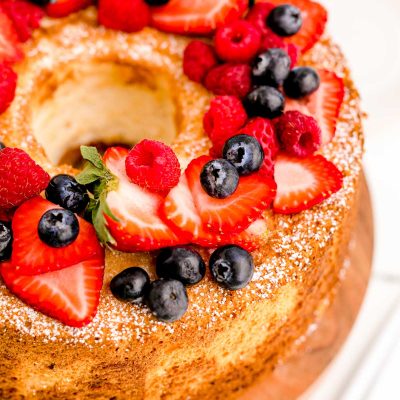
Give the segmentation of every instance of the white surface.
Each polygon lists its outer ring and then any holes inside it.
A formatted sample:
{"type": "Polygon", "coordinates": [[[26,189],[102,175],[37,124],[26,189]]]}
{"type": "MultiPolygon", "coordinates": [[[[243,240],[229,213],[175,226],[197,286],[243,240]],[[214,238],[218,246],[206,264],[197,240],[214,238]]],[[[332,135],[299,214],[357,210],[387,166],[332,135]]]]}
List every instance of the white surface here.
{"type": "Polygon", "coordinates": [[[350,63],[354,78],[363,98],[363,107],[369,116],[365,123],[366,143],[365,168],[373,200],[375,223],[376,244],[373,276],[366,300],[353,331],[341,352],[318,382],[305,397],[310,400],[389,400],[400,399],[398,384],[400,367],[400,258],[397,251],[400,247],[399,229],[400,225],[400,111],[400,0],[320,0],[329,10],[329,30],[344,51],[350,63]]]}

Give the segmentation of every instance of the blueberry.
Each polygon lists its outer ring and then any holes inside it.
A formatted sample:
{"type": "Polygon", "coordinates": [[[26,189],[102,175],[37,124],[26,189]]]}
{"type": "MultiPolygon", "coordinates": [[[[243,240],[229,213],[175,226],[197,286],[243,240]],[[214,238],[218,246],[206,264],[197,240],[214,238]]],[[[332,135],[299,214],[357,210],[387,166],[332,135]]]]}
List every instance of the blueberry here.
{"type": "Polygon", "coordinates": [[[46,198],[50,201],[58,205],[75,213],[80,213],[85,209],[89,201],[89,198],[85,187],[77,182],[73,176],[62,174],[52,178],[46,190],[46,198]]]}
{"type": "Polygon", "coordinates": [[[185,247],[174,247],[172,248],[168,248],[162,249],[156,259],[156,270],[158,277],[162,278],[179,280],[185,285],[190,285],[195,284],[201,281],[205,275],[206,269],[205,264],[198,252],[185,247]]]}
{"type": "Polygon", "coordinates": [[[0,142],[0,151],[4,149],[5,148],[6,148],[5,144],[2,142],[0,142]]]}
{"type": "Polygon", "coordinates": [[[229,139],[225,144],[223,151],[223,157],[228,161],[234,165],[240,175],[243,176],[248,175],[260,169],[264,159],[264,152],[258,140],[251,136],[244,134],[237,135],[229,139]]]}
{"type": "Polygon", "coordinates": [[[4,222],[0,222],[0,261],[6,261],[10,258],[12,249],[12,232],[8,224],[4,222]]]}
{"type": "Polygon", "coordinates": [[[165,5],[171,0],[145,0],[146,3],[151,6],[158,6],[165,5]]]}
{"type": "Polygon", "coordinates": [[[285,105],[285,100],[282,94],[276,89],[272,87],[268,86],[260,86],[248,94],[244,101],[244,105],[249,116],[251,117],[258,116],[266,118],[271,119],[281,116],[283,113],[285,105]]]}
{"type": "Polygon", "coordinates": [[[148,273],[143,269],[139,267],[132,267],[124,270],[115,276],[113,278],[110,283],[110,289],[114,296],[121,300],[127,301],[133,303],[141,303],[150,286],[150,279],[148,273]]]}
{"type": "Polygon", "coordinates": [[[312,68],[308,67],[299,67],[292,70],[287,78],[284,83],[284,90],[287,96],[292,98],[297,99],[310,95],[318,89],[320,85],[320,78],[316,70],[312,68]]]}
{"type": "Polygon", "coordinates": [[[216,250],[210,257],[210,267],[212,275],[217,282],[222,286],[228,289],[233,290],[244,288],[251,281],[254,271],[254,262],[252,256],[244,249],[238,246],[232,245],[224,246],[216,250]]]}
{"type": "Polygon", "coordinates": [[[38,229],[38,233],[41,240],[46,244],[52,247],[59,248],[67,246],[75,241],[79,233],[79,223],[77,217],[70,210],[56,209],[51,209],[44,213],[39,222],[38,229]]]}
{"type": "Polygon", "coordinates": [[[29,1],[35,4],[40,6],[44,6],[48,5],[51,1],[52,0],[31,0],[29,1]]]}
{"type": "Polygon", "coordinates": [[[280,36],[286,37],[291,36],[295,34],[301,29],[303,21],[300,9],[294,6],[286,4],[287,5],[278,6],[272,10],[267,19],[267,25],[271,28],[273,32],[280,36]]]}
{"type": "Polygon", "coordinates": [[[201,185],[206,192],[212,197],[222,199],[231,195],[236,191],[239,181],[239,175],[235,167],[229,162],[223,159],[217,159],[209,162],[204,166],[200,176],[201,185]]]}
{"type": "Polygon", "coordinates": [[[264,85],[277,87],[281,85],[288,76],[290,72],[291,60],[286,51],[277,48],[273,48],[261,54],[254,60],[252,68],[252,76],[253,82],[257,85],[264,85]]]}
{"type": "Polygon", "coordinates": [[[150,288],[146,296],[146,301],[148,306],[157,319],[166,322],[173,322],[181,318],[188,308],[188,296],[185,287],[181,281],[169,279],[160,279],[151,283],[150,288]]]}

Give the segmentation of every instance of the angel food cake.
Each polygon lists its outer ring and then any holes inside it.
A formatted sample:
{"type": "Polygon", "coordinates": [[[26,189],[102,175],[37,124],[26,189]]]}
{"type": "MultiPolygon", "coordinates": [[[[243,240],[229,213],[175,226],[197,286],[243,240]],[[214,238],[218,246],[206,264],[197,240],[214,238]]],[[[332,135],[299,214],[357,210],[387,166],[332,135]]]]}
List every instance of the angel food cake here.
{"type": "Polygon", "coordinates": [[[85,0],[34,1],[6,0],[0,3],[0,359],[0,397],[6,399],[218,399],[237,398],[285,356],[335,294],[343,269],[357,209],[363,145],[359,98],[340,50],[324,32],[328,14],[320,4],[307,0],[252,2],[241,0],[198,1],[176,0],[100,0],[96,6],[85,0]]]}

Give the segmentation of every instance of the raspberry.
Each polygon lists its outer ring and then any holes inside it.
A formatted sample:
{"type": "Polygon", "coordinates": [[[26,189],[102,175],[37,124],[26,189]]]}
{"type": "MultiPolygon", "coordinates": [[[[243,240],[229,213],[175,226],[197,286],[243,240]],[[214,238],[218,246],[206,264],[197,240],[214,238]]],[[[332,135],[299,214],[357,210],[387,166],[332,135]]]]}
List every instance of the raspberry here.
{"type": "Polygon", "coordinates": [[[271,31],[267,23],[267,19],[270,13],[275,7],[275,5],[270,3],[258,3],[254,5],[254,6],[247,15],[246,20],[259,30],[266,37],[271,31]]]}
{"type": "Polygon", "coordinates": [[[15,148],[6,148],[0,151],[0,209],[10,209],[39,194],[47,187],[51,176],[38,165],[23,150],[15,148]]]}
{"type": "Polygon", "coordinates": [[[125,162],[126,172],[132,182],[152,192],[157,192],[162,194],[166,194],[172,188],[177,185],[180,177],[180,164],[175,154],[171,148],[161,142],[145,139],[134,146],[128,155],[125,162]]]}
{"type": "Polygon", "coordinates": [[[280,141],[285,152],[291,155],[299,157],[306,157],[313,154],[321,145],[321,130],[317,122],[313,117],[305,115],[298,111],[288,111],[279,119],[276,125],[277,133],[280,141]]]}
{"type": "Polygon", "coordinates": [[[12,21],[15,29],[21,42],[26,42],[32,35],[33,30],[40,26],[40,21],[44,16],[44,11],[39,7],[35,5],[25,1],[21,0],[6,0],[1,3],[1,7],[8,16],[12,21]]]}
{"type": "Polygon", "coordinates": [[[184,52],[183,65],[183,69],[185,74],[193,81],[201,83],[209,70],[219,63],[214,52],[213,47],[201,41],[197,40],[193,40],[193,41],[189,43],[184,52]]]}
{"type": "Polygon", "coordinates": [[[215,48],[218,55],[222,60],[229,62],[246,63],[251,61],[256,55],[261,43],[261,35],[260,31],[247,21],[242,20],[238,20],[217,29],[215,36],[215,48]]]}
{"type": "Polygon", "coordinates": [[[17,74],[13,71],[11,67],[6,64],[0,64],[0,114],[6,111],[8,107],[9,107],[15,96],[16,87],[17,83],[17,74]]]}
{"type": "Polygon", "coordinates": [[[239,133],[246,134],[255,137],[260,143],[263,149],[264,153],[264,161],[262,166],[260,170],[261,173],[271,177],[273,177],[274,173],[274,160],[276,156],[279,151],[279,145],[273,123],[269,120],[261,117],[256,117],[258,118],[251,119],[246,125],[239,133]]]}
{"type": "Polygon", "coordinates": [[[247,121],[247,115],[241,102],[239,99],[233,96],[220,96],[212,99],[208,112],[204,115],[203,124],[205,130],[214,144],[222,140],[226,141],[230,137],[234,135],[247,121]]]}
{"type": "Polygon", "coordinates": [[[245,98],[250,91],[252,86],[251,75],[251,66],[244,64],[225,64],[211,69],[207,75],[204,82],[206,88],[210,91],[217,95],[230,95],[238,97],[242,99],[245,98]]]}
{"type": "Polygon", "coordinates": [[[151,16],[150,9],[144,0],[99,0],[98,11],[98,15],[99,23],[108,28],[122,31],[130,33],[139,31],[149,24],[151,16]]]}

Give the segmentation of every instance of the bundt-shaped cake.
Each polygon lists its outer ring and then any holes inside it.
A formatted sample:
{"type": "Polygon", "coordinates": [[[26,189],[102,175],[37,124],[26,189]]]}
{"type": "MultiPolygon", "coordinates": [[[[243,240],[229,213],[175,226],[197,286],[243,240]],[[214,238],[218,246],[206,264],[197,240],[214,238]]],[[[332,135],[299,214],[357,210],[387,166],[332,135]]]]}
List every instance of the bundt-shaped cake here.
{"type": "MultiPolygon", "coordinates": [[[[112,13],[109,0],[80,11],[61,0],[45,6],[48,16],[42,17],[43,10],[21,0],[0,3],[0,16],[10,24],[4,35],[13,50],[14,71],[18,76],[14,99],[0,117],[0,139],[4,145],[0,153],[0,256],[0,395],[1,399],[223,399],[239,397],[264,371],[272,369],[304,334],[333,297],[342,276],[358,202],[363,143],[359,98],[340,50],[324,33],[326,10],[309,0],[258,2],[249,9],[246,1],[227,0],[213,1],[115,1],[112,13]],[[21,19],[15,19],[17,4],[31,19],[27,26],[35,29],[31,38],[21,38],[21,19]]],[[[14,85],[9,60],[0,67],[9,73],[0,86],[0,106],[14,85]]]]}

